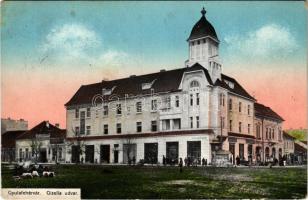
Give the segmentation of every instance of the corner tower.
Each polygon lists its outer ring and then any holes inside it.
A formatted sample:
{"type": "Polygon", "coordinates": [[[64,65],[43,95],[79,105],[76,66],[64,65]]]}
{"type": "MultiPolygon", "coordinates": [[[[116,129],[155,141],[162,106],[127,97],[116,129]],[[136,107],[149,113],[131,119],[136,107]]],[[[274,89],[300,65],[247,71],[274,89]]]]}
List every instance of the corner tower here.
{"type": "Polygon", "coordinates": [[[217,36],[216,32],[214,28],[209,21],[205,17],[206,12],[204,7],[201,12],[202,15],[200,19],[194,26],[191,31],[189,38],[187,39],[189,50],[189,59],[185,63],[185,67],[189,67],[196,63],[200,64],[208,70],[211,77],[214,83],[217,79],[221,79],[221,75],[222,67],[219,58],[219,40],[217,36]]]}

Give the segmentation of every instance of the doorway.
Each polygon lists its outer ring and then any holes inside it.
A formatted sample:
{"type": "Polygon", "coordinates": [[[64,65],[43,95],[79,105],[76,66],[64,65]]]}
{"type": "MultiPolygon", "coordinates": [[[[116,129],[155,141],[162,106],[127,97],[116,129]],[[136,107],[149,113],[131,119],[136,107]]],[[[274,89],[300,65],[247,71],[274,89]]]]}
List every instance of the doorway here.
{"type": "Polygon", "coordinates": [[[174,165],[172,164],[177,164],[178,162],[178,150],[179,152],[178,146],[178,142],[166,142],[166,163],[169,164],[174,165]]]}
{"type": "Polygon", "coordinates": [[[109,163],[110,161],[110,145],[101,145],[100,148],[100,162],[103,163],[109,163]]]}
{"type": "Polygon", "coordinates": [[[86,145],[85,148],[85,162],[92,163],[94,163],[94,145],[86,145]]]}

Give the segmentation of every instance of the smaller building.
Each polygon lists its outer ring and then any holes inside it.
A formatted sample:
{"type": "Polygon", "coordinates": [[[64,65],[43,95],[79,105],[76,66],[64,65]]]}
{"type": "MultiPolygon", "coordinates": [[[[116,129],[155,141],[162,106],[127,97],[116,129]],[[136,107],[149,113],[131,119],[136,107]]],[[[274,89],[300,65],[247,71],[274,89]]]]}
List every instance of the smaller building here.
{"type": "Polygon", "coordinates": [[[287,164],[293,164],[294,160],[294,152],[295,144],[294,146],[295,140],[297,138],[295,138],[287,133],[288,132],[283,131],[284,148],[284,155],[286,159],[287,164]]]}
{"type": "Polygon", "coordinates": [[[307,143],[306,143],[299,141],[295,141],[294,144],[294,163],[297,164],[307,164],[307,143]]]}
{"type": "Polygon", "coordinates": [[[4,162],[14,162],[16,157],[15,154],[16,150],[15,148],[16,138],[23,134],[26,130],[21,130],[17,131],[8,131],[2,134],[1,135],[1,161],[4,162]]]}
{"type": "Polygon", "coordinates": [[[28,122],[23,119],[16,120],[9,118],[5,119],[1,119],[1,132],[2,134],[8,131],[15,131],[24,130],[28,130],[28,122]]]}
{"type": "Polygon", "coordinates": [[[18,137],[16,141],[16,159],[20,162],[30,160],[34,162],[65,162],[65,146],[66,130],[58,128],[58,127],[51,124],[48,121],[44,121],[39,124],[33,128],[25,132],[18,137]]]}
{"type": "Polygon", "coordinates": [[[255,113],[255,117],[254,124],[255,122],[254,130],[255,128],[256,138],[255,153],[257,162],[270,162],[275,159],[279,159],[280,156],[283,156],[283,150],[284,146],[282,132],[282,124],[284,119],[275,112],[269,107],[258,103],[254,104],[255,113]]]}

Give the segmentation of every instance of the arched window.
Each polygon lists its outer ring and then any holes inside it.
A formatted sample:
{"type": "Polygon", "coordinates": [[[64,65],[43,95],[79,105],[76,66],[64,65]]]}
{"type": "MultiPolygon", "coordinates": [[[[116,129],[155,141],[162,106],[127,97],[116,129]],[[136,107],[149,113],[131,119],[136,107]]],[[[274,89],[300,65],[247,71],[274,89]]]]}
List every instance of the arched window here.
{"type": "Polygon", "coordinates": [[[199,82],[195,80],[190,83],[190,87],[199,87],[199,82]]]}

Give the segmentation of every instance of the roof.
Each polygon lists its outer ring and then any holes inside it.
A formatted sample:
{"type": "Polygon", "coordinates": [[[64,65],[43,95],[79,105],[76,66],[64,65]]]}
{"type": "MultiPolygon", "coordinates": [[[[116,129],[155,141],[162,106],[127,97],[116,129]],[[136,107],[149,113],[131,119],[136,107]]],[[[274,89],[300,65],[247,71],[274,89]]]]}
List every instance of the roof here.
{"type": "MultiPolygon", "coordinates": [[[[209,84],[216,86],[220,86],[236,94],[247,98],[254,101],[256,100],[233,78],[223,74],[221,74],[222,81],[218,79],[214,85],[207,69],[202,66],[198,63],[196,63],[192,66],[165,71],[137,76],[129,77],[126,78],[100,82],[92,84],[86,85],[81,86],[69,101],[64,106],[72,106],[86,104],[92,104],[92,100],[98,95],[102,94],[102,89],[110,89],[114,88],[112,95],[115,95],[120,98],[124,98],[126,94],[127,95],[134,95],[132,96],[151,94],[151,89],[156,93],[165,92],[169,92],[178,91],[182,79],[183,73],[198,70],[202,70],[206,77],[209,84]],[[151,82],[154,81],[152,87],[150,89],[142,90],[142,83],[149,83],[151,82]],[[235,87],[231,88],[227,83],[226,85],[225,80],[233,83],[235,87]]],[[[111,95],[105,95],[104,96],[104,100],[108,100],[111,95]]]]}
{"type": "Polygon", "coordinates": [[[255,103],[254,106],[255,111],[255,115],[258,117],[273,119],[279,121],[284,121],[284,119],[271,109],[271,108],[259,103],[255,103]]]}
{"type": "Polygon", "coordinates": [[[24,132],[24,133],[17,137],[17,139],[30,139],[34,138],[37,134],[49,134],[50,136],[50,138],[65,138],[66,136],[66,131],[65,129],[61,129],[51,124],[47,121],[43,121],[31,129],[27,131],[24,132]]]}
{"type": "Polygon", "coordinates": [[[235,79],[231,77],[224,74],[221,74],[221,79],[223,80],[217,79],[214,85],[217,86],[219,86],[226,89],[231,92],[235,93],[239,95],[247,98],[254,101],[257,100],[251,96],[235,79]],[[233,83],[234,87],[233,88],[229,86],[226,82],[227,81],[233,83]]]}
{"type": "Polygon", "coordinates": [[[27,130],[20,130],[16,131],[8,131],[2,134],[1,137],[1,146],[2,144],[1,148],[15,148],[15,146],[16,138],[24,133],[27,130]]]}
{"type": "Polygon", "coordinates": [[[206,19],[205,15],[206,11],[205,12],[204,7],[202,11],[201,10],[202,16],[198,22],[196,23],[192,29],[191,33],[188,39],[189,40],[191,40],[203,37],[210,36],[218,40],[218,38],[215,30],[211,23],[206,19]]]}
{"type": "MultiPolygon", "coordinates": [[[[160,72],[125,78],[108,81],[104,81],[97,83],[86,85],[81,86],[71,99],[64,106],[69,106],[85,104],[91,104],[93,99],[97,95],[102,94],[103,88],[108,89],[114,88],[112,95],[116,95],[120,98],[124,98],[126,94],[127,95],[140,95],[151,94],[151,89],[156,93],[165,92],[170,92],[177,91],[181,82],[183,74],[186,72],[198,70],[203,70],[209,84],[214,85],[207,70],[199,64],[197,63],[192,66],[188,68],[187,67],[166,71],[160,71],[160,72]],[[142,88],[142,83],[150,83],[153,82],[152,88],[144,90],[142,88]]],[[[103,95],[106,100],[111,96],[109,95],[103,95]]]]}
{"type": "Polygon", "coordinates": [[[296,138],[289,134],[285,131],[283,131],[283,136],[288,138],[293,139],[295,140],[296,138]]]}

